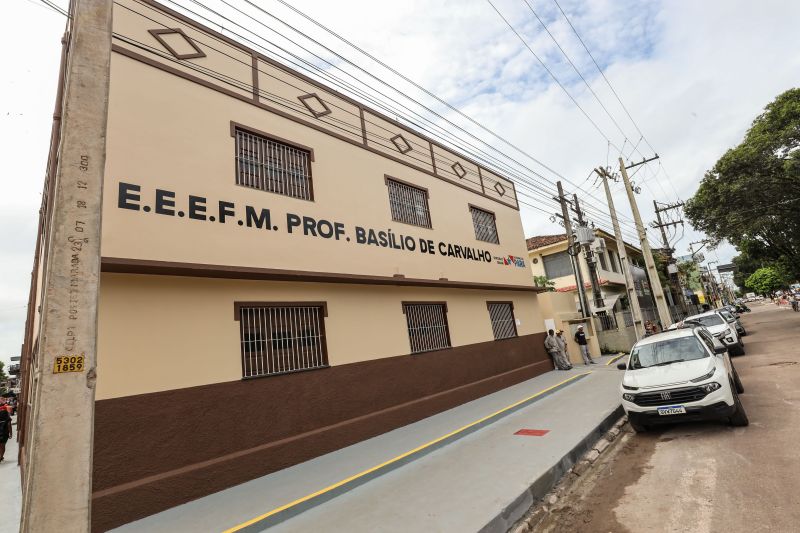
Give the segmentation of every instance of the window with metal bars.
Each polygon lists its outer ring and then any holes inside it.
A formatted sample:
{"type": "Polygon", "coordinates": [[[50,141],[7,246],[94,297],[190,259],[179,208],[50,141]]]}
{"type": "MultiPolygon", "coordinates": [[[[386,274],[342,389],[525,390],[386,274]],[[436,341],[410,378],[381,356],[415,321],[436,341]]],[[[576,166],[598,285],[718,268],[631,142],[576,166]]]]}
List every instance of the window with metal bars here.
{"type": "Polygon", "coordinates": [[[406,317],[411,349],[411,353],[417,353],[442,349],[451,347],[450,338],[446,314],[448,310],[445,303],[403,303],[403,311],[406,317]]]}
{"type": "Polygon", "coordinates": [[[240,323],[240,334],[243,378],[265,376],[328,367],[328,362],[324,323],[324,306],[315,304],[266,304],[237,304],[237,317],[240,323]]]}
{"type": "Polygon", "coordinates": [[[313,192],[309,151],[237,128],[235,133],[237,172],[236,173],[236,184],[305,200],[313,200],[313,192]]]}
{"type": "Polygon", "coordinates": [[[488,211],[473,206],[469,206],[472,217],[476,238],[478,240],[492,243],[499,244],[499,240],[496,225],[495,215],[488,211]]]}
{"type": "Polygon", "coordinates": [[[619,271],[618,267],[618,263],[619,261],[618,256],[614,255],[617,253],[612,250],[609,250],[608,253],[609,254],[609,258],[610,266],[613,272],[618,273],[619,271]]]}
{"type": "Polygon", "coordinates": [[[427,228],[431,228],[431,222],[428,201],[428,194],[427,190],[390,178],[387,175],[386,180],[388,191],[392,220],[427,228]]]}
{"type": "Polygon", "coordinates": [[[513,304],[510,302],[487,302],[492,328],[495,340],[516,337],[517,335],[516,323],[513,311],[513,304]]]}
{"type": "Polygon", "coordinates": [[[602,251],[598,251],[597,254],[596,253],[600,266],[600,268],[605,271],[608,271],[608,265],[606,259],[605,253],[602,251]]]}

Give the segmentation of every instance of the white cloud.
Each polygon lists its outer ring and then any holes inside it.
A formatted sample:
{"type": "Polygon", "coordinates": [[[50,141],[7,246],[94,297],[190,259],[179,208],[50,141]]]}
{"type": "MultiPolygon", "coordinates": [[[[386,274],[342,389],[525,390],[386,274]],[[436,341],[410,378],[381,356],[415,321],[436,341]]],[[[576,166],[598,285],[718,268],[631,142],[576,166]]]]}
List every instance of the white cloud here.
{"type": "MultiPolygon", "coordinates": [[[[638,200],[645,221],[653,220],[652,199],[665,200],[690,197],[702,176],[726,149],[740,141],[753,118],[779,93],[800,83],[800,55],[795,54],[800,3],[779,1],[714,1],[666,0],[659,2],[565,0],[561,3],[636,120],[660,155],[673,183],[669,185],[655,163],[640,171],[634,179],[645,186],[638,200]]],[[[395,1],[342,0],[335,2],[296,0],[295,5],[450,102],[578,184],[591,187],[593,179],[585,180],[593,167],[606,163],[607,144],[483,0],[395,1]]],[[[41,186],[45,167],[64,19],[32,0],[5,4],[6,26],[0,37],[0,60],[7,75],[0,80],[0,155],[5,165],[0,195],[6,251],[0,272],[0,358],[17,353],[21,342],[41,186]]],[[[496,0],[497,5],[604,131],[619,145],[624,141],[521,0],[496,0]]],[[[639,137],[551,0],[529,0],[634,143],[639,137]]],[[[257,3],[304,30],[399,88],[402,92],[420,100],[553,180],[554,176],[451,113],[425,95],[357,55],[274,1],[257,3]]],[[[560,230],[539,211],[522,209],[526,233],[551,233],[560,230]]],[[[630,220],[630,212],[620,185],[615,186],[616,207],[630,220]]],[[[680,253],[701,236],[689,231],[677,247],[680,253]]],[[[736,253],[727,245],[717,251],[722,262],[736,253]]],[[[277,40],[274,34],[249,22],[260,35],[277,40]]],[[[231,14],[223,4],[210,0],[206,4],[231,14]]],[[[240,0],[232,0],[247,11],[257,13],[240,0]]],[[[584,195],[586,205],[599,204],[584,195]]],[[[602,190],[591,190],[600,199],[602,190]]]]}

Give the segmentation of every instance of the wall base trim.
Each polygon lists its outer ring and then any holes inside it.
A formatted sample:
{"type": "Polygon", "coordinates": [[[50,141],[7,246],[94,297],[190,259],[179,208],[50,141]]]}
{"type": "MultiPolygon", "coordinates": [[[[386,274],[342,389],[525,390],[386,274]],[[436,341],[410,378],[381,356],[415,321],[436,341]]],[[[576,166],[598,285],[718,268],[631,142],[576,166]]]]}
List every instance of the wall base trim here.
{"type": "Polygon", "coordinates": [[[198,277],[233,279],[337,283],[454,288],[535,292],[542,292],[546,289],[537,286],[498,284],[461,281],[452,281],[444,279],[424,279],[399,277],[289,270],[267,268],[148,260],[112,257],[101,257],[101,272],[198,277]]]}
{"type": "Polygon", "coordinates": [[[543,332],[496,342],[485,342],[419,355],[406,355],[335,366],[319,371],[200,386],[96,401],[95,444],[92,513],[92,531],[103,531],[282,469],[409,424],[552,370],[552,363],[543,348],[543,332]]]}

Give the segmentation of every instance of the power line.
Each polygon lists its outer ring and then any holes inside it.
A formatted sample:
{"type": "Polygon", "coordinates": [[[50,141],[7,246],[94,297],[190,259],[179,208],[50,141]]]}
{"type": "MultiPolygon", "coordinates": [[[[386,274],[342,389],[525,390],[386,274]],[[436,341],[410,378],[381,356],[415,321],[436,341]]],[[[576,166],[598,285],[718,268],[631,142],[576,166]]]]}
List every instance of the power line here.
{"type": "MultiPolygon", "coordinates": [[[[284,0],[275,0],[335,38],[349,46],[403,80],[426,94],[503,143],[539,165],[567,183],[575,186],[576,184],[533,156],[529,153],[488,128],[429,90],[345,38],[284,0]]],[[[265,14],[274,18],[271,14],[249,0],[243,0],[265,14]]],[[[410,99],[406,94],[402,93],[393,86],[380,80],[383,83],[404,96],[410,99]]],[[[586,193],[597,202],[599,198],[588,192],[586,193]]],[[[303,34],[294,28],[291,28],[296,32],[303,34]]]]}
{"type": "MultiPolygon", "coordinates": [[[[522,0],[560,51],[561,53],[598,103],[620,133],[624,139],[630,142],[626,134],[604,104],[564,49],[559,42],[551,32],[543,20],[539,16],[534,9],[529,0],[522,0]]],[[[636,151],[639,143],[637,142],[632,152],[636,151]]],[[[594,172],[592,170],[590,174],[594,172]]]]}
{"type": "MultiPolygon", "coordinates": [[[[647,145],[653,153],[657,153],[636,122],[600,66],[573,24],[557,0],[553,0],[555,4],[590,58],[592,62],[608,86],[614,96],[633,125],[636,130],[644,140],[647,145]]],[[[669,176],[664,168],[665,175],[677,199],[679,196],[669,176]]],[[[659,161],[659,165],[663,168],[663,164],[659,161]]]]}
{"type": "MultiPolygon", "coordinates": [[[[498,153],[504,157],[509,159],[532,173],[544,179],[545,177],[521,163],[515,159],[500,151],[491,145],[455,124],[439,114],[431,110],[419,102],[410,98],[404,94],[404,96],[416,104],[446,121],[461,131],[469,135],[498,153]]],[[[242,11],[223,0],[221,1],[239,13],[247,17],[255,22],[295,44],[305,51],[313,55],[338,70],[342,70],[335,65],[326,60],[320,56],[303,47],[283,34],[272,28],[248,14],[242,11]]],[[[341,55],[333,51],[329,48],[290,25],[268,13],[266,14],[292,30],[310,40],[319,46],[327,50],[349,64],[364,72],[364,69],[341,55]]],[[[293,57],[298,57],[286,50],[276,45],[270,41],[256,34],[250,30],[244,27],[240,24],[220,14],[214,10],[200,4],[194,0],[190,0],[195,4],[199,5],[208,11],[233,24],[251,33],[272,46],[277,47],[284,52],[289,54],[293,57]]],[[[346,71],[342,71],[356,81],[368,87],[383,97],[399,105],[408,111],[413,113],[421,119],[428,121],[426,119],[409,108],[401,104],[382,93],[373,87],[370,86],[346,71]]],[[[508,167],[509,166],[499,161],[493,156],[491,156],[482,150],[467,142],[466,144],[477,150],[482,154],[478,159],[485,161],[487,157],[495,163],[493,164],[499,164],[503,167],[514,173],[519,177],[519,174],[508,167]]],[[[456,147],[466,142],[462,139],[453,135],[448,132],[434,123],[430,123],[435,127],[442,130],[444,134],[450,137],[455,137],[456,147]]],[[[206,20],[210,20],[183,6],[173,1],[172,2],[187,11],[206,20]]],[[[320,70],[321,75],[340,81],[343,81],[328,73],[320,70]]],[[[227,31],[237,36],[246,40],[251,43],[255,44],[252,40],[234,32],[227,31]]],[[[366,96],[370,101],[373,101],[382,108],[386,109],[386,107],[370,97],[366,96]]],[[[317,70],[320,68],[299,58],[297,58],[317,70]]],[[[376,78],[382,83],[389,86],[395,90],[397,90],[394,86],[388,85],[384,80],[376,78]]],[[[348,84],[349,88],[354,91],[358,90],[348,84]]],[[[422,127],[418,124],[412,123],[417,127],[422,127]]],[[[375,78],[375,76],[368,72],[366,73],[375,78]]],[[[424,131],[430,131],[423,127],[424,131]]],[[[291,8],[297,12],[298,10],[291,8]]],[[[393,110],[391,112],[397,112],[393,110]]]]}
{"type": "MultiPolygon", "coordinates": [[[[198,67],[197,65],[190,63],[186,63],[187,66],[196,70],[205,70],[208,75],[213,74],[216,78],[225,83],[231,84],[243,88],[252,89],[252,86],[246,83],[236,80],[204,67],[198,67]]],[[[281,98],[261,90],[262,94],[269,97],[273,102],[285,107],[290,107],[290,103],[299,109],[299,105],[288,100],[282,99],[283,102],[275,100],[281,100],[281,98]]],[[[528,189],[542,197],[546,201],[550,201],[550,198],[537,187],[533,187],[527,179],[524,184],[518,183],[528,189]]],[[[149,48],[149,51],[163,55],[163,53],[132,39],[121,36],[124,39],[135,42],[140,47],[149,48]]],[[[161,25],[164,25],[162,23],[148,17],[126,6],[119,6],[130,10],[161,25]]],[[[217,50],[212,46],[202,41],[196,39],[198,43],[224,54],[226,52],[219,50],[217,50]]],[[[289,83],[285,80],[282,80],[276,77],[275,79],[284,83],[289,83]]],[[[271,74],[268,72],[262,71],[259,68],[259,71],[267,75],[271,74]]],[[[386,137],[380,137],[381,140],[387,141],[386,137]]],[[[174,61],[174,58],[167,57],[170,61],[174,61]]],[[[343,128],[335,124],[332,125],[341,129],[343,128]]],[[[343,125],[347,126],[347,123],[339,121],[343,125]]],[[[250,66],[249,60],[246,65],[250,66]]],[[[385,143],[383,146],[389,147],[385,143]]],[[[215,37],[211,36],[209,37],[216,39],[215,37]]],[[[541,209],[540,209],[540,211],[547,212],[541,209]]],[[[232,56],[228,56],[235,60],[232,56]]],[[[241,59],[240,62],[245,63],[241,59]]],[[[331,105],[335,105],[335,103],[331,103],[331,105]]]]}
{"type": "Polygon", "coordinates": [[[616,148],[619,149],[608,137],[592,118],[588,114],[554,74],[539,56],[515,28],[499,10],[491,0],[486,0],[498,15],[540,64],[555,82],[581,112],[603,138],[610,144],[616,148]]]}

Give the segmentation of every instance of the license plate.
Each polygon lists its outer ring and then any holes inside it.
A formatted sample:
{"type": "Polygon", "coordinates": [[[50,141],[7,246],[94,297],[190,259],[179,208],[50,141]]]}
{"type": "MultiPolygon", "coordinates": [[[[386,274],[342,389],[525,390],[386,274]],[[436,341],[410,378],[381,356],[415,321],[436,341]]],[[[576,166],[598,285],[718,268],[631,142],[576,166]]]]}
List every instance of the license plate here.
{"type": "Polygon", "coordinates": [[[657,409],[659,415],[666,415],[683,414],[687,413],[684,407],[680,405],[676,406],[661,407],[657,409]]]}

